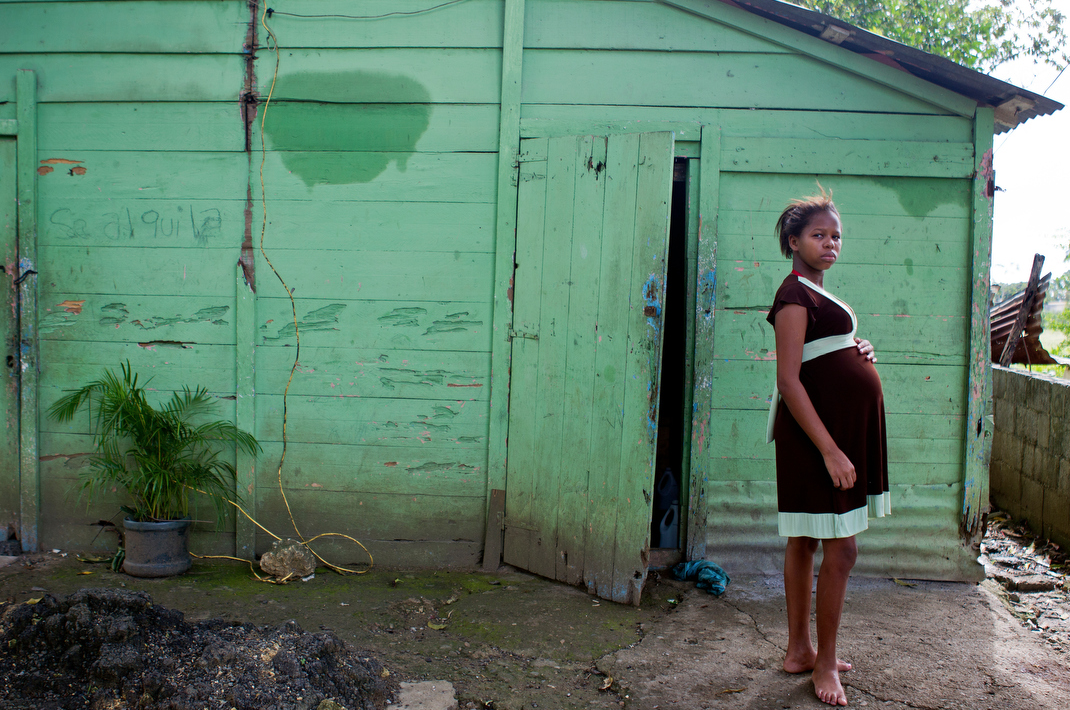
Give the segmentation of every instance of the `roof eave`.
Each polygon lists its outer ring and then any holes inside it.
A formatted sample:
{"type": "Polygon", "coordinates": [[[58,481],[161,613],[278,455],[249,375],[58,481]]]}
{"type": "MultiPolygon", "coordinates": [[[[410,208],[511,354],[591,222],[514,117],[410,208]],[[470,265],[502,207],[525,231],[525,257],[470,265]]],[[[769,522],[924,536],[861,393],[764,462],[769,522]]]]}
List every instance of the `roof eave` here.
{"type": "Polygon", "coordinates": [[[901,70],[995,109],[995,133],[1008,131],[1034,117],[1051,114],[1063,108],[1061,103],[958,64],[945,58],[897,42],[824,14],[778,0],[719,0],[726,4],[733,5],[764,18],[792,28],[901,70]]]}

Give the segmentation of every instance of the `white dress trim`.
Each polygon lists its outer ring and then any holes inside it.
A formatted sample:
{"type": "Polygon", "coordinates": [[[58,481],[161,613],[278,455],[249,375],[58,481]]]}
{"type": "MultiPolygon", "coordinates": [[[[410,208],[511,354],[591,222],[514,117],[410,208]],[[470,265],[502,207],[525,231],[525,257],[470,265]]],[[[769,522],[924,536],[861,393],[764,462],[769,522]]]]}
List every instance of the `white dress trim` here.
{"type": "Polygon", "coordinates": [[[878,495],[867,496],[867,505],[842,514],[828,513],[819,514],[800,512],[778,512],[778,534],[782,537],[805,537],[817,539],[828,539],[852,537],[868,528],[868,519],[872,517],[880,518],[891,514],[890,492],[884,492],[878,495]]]}

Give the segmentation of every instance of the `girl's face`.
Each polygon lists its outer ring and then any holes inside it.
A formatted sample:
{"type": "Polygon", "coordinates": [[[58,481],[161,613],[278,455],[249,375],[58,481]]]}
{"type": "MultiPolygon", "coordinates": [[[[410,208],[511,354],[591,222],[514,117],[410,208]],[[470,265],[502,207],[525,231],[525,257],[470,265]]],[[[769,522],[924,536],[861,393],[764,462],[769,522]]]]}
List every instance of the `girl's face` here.
{"type": "Polygon", "coordinates": [[[797,236],[789,236],[789,245],[793,252],[795,269],[805,274],[805,270],[798,267],[805,266],[812,272],[822,272],[830,268],[837,261],[841,247],[841,221],[835,213],[822,211],[815,214],[797,236]]]}

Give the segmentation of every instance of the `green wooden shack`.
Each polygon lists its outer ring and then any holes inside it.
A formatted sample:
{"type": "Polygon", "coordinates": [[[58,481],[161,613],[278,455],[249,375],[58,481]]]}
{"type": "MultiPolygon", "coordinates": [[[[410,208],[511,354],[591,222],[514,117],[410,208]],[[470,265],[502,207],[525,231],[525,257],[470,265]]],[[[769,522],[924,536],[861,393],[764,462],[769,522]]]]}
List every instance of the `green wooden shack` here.
{"type": "MultiPolygon", "coordinates": [[[[118,498],[78,502],[77,480],[92,450],[87,418],[61,426],[41,414],[63,393],[128,359],[162,395],[186,385],[203,385],[220,398],[221,410],[265,444],[259,459],[239,457],[236,490],[245,509],[222,528],[197,524],[194,552],[252,557],[273,541],[252,519],[284,538],[339,532],[361,541],[378,564],[439,566],[507,563],[635,603],[650,564],[680,558],[711,559],[734,573],[779,569],[772,446],[764,444],[764,422],[774,376],[774,338],[763,317],[787,268],[771,232],[788,198],[831,189],[846,224],[843,261],[829,285],[857,309],[861,332],[877,346],[888,405],[893,512],[862,536],[859,572],[942,579],[977,579],[976,545],[987,498],[989,343],[987,328],[993,134],[1062,107],[1055,102],[831,19],[775,0],[300,0],[0,1],[0,249],[3,255],[4,455],[0,461],[0,519],[18,530],[24,550],[103,546],[96,521],[116,517],[118,498]]],[[[366,563],[364,551],[343,537],[314,542],[321,555],[341,565],[366,563]]]]}

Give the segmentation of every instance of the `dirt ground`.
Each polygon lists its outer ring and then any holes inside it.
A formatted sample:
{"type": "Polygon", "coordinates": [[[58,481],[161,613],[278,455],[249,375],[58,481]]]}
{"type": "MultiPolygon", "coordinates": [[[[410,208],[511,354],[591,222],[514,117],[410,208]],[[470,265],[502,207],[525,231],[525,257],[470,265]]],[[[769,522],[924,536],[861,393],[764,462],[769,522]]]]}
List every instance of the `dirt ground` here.
{"type": "MultiPolygon", "coordinates": [[[[382,664],[394,680],[445,680],[454,684],[460,709],[491,708],[497,710],[595,708],[752,708],[756,710],[820,707],[807,677],[785,674],[779,667],[787,637],[780,578],[734,576],[726,594],[718,599],[687,584],[655,575],[639,609],[600,601],[580,590],[505,568],[494,574],[466,571],[405,571],[377,568],[364,575],[343,577],[320,569],[312,580],[279,586],[260,583],[239,563],[197,561],[186,576],[161,580],[139,580],[112,572],[105,566],[51,553],[25,556],[0,571],[0,609],[50,594],[60,598],[88,586],[148,592],[158,606],[181,611],[189,623],[215,618],[257,626],[277,626],[291,618],[308,633],[330,631],[364,657],[382,664]]],[[[1029,710],[1070,708],[1069,637],[1070,602],[1061,552],[1026,536],[1008,523],[995,526],[984,547],[989,567],[1014,572],[978,585],[879,579],[851,579],[842,627],[841,652],[856,668],[843,677],[850,704],[855,707],[1029,710]],[[1037,572],[1055,581],[1048,591],[1029,592],[1014,586],[1037,572]]]]}

